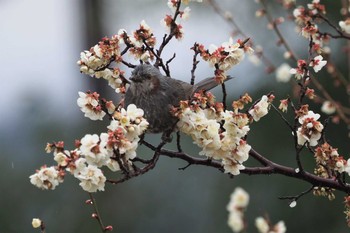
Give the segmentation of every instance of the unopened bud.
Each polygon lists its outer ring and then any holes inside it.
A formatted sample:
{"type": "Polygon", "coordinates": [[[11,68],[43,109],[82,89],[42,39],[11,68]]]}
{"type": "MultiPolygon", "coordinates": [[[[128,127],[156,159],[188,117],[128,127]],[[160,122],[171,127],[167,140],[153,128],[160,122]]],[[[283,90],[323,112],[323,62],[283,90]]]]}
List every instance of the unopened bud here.
{"type": "Polygon", "coordinates": [[[113,230],[113,226],[110,225],[105,227],[105,231],[112,231],[113,230]]]}
{"type": "Polygon", "coordinates": [[[93,204],[93,201],[91,199],[89,199],[85,201],[85,204],[91,204],[89,205],[93,204]]]}

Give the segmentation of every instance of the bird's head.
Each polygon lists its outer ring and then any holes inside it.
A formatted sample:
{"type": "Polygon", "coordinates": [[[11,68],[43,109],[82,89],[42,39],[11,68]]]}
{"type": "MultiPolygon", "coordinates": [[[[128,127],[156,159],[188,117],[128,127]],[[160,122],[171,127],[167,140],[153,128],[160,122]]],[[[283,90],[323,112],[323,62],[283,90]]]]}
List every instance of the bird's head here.
{"type": "Polygon", "coordinates": [[[143,64],[136,66],[134,70],[132,71],[130,80],[136,83],[140,83],[145,82],[152,80],[159,79],[162,75],[159,70],[152,65],[148,64],[143,64]]]}

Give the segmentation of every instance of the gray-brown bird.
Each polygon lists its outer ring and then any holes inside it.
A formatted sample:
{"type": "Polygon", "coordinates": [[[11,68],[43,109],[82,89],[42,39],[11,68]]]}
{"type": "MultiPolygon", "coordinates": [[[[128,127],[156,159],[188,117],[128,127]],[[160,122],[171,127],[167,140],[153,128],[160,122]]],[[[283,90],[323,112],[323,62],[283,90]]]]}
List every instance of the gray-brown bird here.
{"type": "Polygon", "coordinates": [[[149,123],[147,132],[154,133],[163,133],[169,136],[173,129],[178,119],[172,115],[170,111],[172,106],[178,106],[180,101],[189,99],[194,93],[200,90],[210,90],[218,85],[214,78],[207,78],[194,85],[162,75],[159,70],[152,65],[146,64],[140,64],[132,72],[130,79],[131,83],[125,95],[125,105],[134,104],[139,108],[144,109],[144,116],[149,123]]]}

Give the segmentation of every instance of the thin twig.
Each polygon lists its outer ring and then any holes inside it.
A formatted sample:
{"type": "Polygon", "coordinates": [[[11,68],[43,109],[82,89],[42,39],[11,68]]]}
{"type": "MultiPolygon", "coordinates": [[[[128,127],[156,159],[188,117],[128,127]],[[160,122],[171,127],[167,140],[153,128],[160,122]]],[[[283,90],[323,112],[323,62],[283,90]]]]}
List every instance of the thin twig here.
{"type": "Polygon", "coordinates": [[[93,195],[91,194],[93,193],[89,193],[89,198],[90,196],[91,203],[93,206],[95,214],[94,217],[98,222],[100,226],[100,228],[103,233],[106,232],[106,229],[104,225],[98,208],[97,203],[93,195]]]}

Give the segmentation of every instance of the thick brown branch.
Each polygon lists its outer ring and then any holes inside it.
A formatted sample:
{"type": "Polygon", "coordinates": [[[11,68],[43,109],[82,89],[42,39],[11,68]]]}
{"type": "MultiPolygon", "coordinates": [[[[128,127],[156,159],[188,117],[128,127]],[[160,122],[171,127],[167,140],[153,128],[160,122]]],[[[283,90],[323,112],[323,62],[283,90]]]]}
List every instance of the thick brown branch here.
{"type": "MultiPolygon", "coordinates": [[[[251,149],[250,153],[249,151],[250,156],[259,161],[265,167],[248,167],[240,172],[249,175],[259,175],[263,174],[267,175],[272,174],[278,174],[283,175],[305,181],[309,183],[314,186],[334,188],[335,189],[350,194],[350,187],[348,184],[344,184],[340,183],[336,180],[323,178],[307,172],[298,172],[293,168],[277,164],[269,160],[263,156],[253,149],[251,149]]],[[[181,159],[187,162],[191,165],[202,165],[215,168],[223,172],[224,172],[223,166],[219,161],[207,159],[204,159],[193,157],[185,153],[173,151],[172,150],[162,149],[160,152],[160,154],[168,157],[181,159]]]]}

